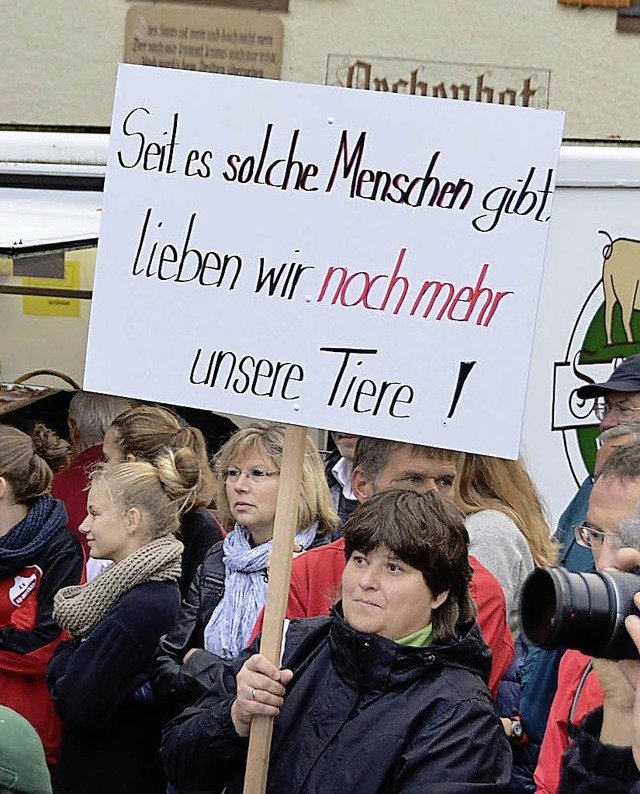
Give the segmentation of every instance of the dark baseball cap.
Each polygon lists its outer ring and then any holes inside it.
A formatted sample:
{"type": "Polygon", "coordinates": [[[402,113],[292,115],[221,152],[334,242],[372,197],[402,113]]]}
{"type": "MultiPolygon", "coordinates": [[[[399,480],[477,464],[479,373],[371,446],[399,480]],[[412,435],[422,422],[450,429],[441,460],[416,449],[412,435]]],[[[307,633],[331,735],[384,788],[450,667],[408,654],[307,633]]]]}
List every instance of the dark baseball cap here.
{"type": "Polygon", "coordinates": [[[0,788],[23,794],[51,794],[52,788],[42,743],[36,731],[24,717],[7,707],[0,706],[0,788]]]}
{"type": "Polygon", "coordinates": [[[584,399],[601,397],[608,392],[640,392],[640,354],[636,354],[623,360],[613,372],[607,381],[600,383],[589,384],[581,387],[576,391],[577,396],[584,399]]]}

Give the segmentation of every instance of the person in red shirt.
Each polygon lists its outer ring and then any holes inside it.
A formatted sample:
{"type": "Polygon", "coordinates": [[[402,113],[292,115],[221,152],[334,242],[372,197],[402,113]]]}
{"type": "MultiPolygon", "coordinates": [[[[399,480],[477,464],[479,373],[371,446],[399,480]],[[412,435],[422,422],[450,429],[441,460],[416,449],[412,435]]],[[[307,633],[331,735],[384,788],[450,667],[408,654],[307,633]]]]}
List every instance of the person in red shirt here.
{"type": "Polygon", "coordinates": [[[12,427],[0,425],[0,705],[15,710],[32,724],[43,743],[48,763],[53,770],[61,737],[61,727],[45,682],[46,667],[62,637],[62,630],[53,617],[54,594],[62,587],[79,584],[82,579],[84,561],[79,541],[66,527],[67,515],[63,504],[48,494],[53,476],[48,461],[56,457],[60,442],[59,436],[38,422],[30,436],[12,427]]]}
{"type": "Polygon", "coordinates": [[[560,782],[561,758],[569,743],[574,737],[575,731],[588,712],[603,705],[604,696],[603,690],[593,669],[591,658],[576,650],[569,650],[564,655],[560,663],[558,674],[558,686],[551,708],[534,776],[537,794],[556,794],[560,782]]]}
{"type": "MultiPolygon", "coordinates": [[[[358,442],[355,454],[352,481],[353,490],[360,503],[370,496],[390,487],[406,487],[421,491],[437,490],[443,499],[452,500],[459,453],[400,442],[363,437],[358,442]]],[[[305,552],[293,561],[286,617],[290,619],[328,615],[331,607],[338,599],[345,562],[343,538],[330,544],[305,552]]],[[[496,578],[471,555],[469,559],[474,571],[470,590],[478,609],[477,621],[493,654],[493,660],[489,687],[495,696],[498,682],[509,666],[513,657],[513,640],[506,622],[506,604],[502,589],[496,578]]],[[[263,614],[261,612],[252,635],[251,642],[262,629],[263,614]]]]}

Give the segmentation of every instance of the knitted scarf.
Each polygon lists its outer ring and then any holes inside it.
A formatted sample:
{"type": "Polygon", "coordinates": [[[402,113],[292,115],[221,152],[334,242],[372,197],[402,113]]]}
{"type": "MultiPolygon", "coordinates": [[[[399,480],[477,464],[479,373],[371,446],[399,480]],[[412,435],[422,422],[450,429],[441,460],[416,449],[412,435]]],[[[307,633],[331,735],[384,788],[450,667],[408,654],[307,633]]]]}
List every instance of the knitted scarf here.
{"type": "Polygon", "coordinates": [[[177,581],[181,573],[181,556],[184,545],[173,536],[164,536],[148,543],[121,561],[107,568],[87,584],[70,586],[60,589],[55,596],[53,618],[63,628],[69,631],[74,637],[86,637],[113,606],[127,591],[140,584],[152,581],[177,581]]]}
{"type": "MultiPolygon", "coordinates": [[[[246,647],[258,616],[265,603],[267,588],[267,583],[263,574],[267,566],[267,558],[272,548],[272,540],[252,548],[249,542],[249,529],[236,524],[233,531],[228,534],[223,544],[223,560],[226,570],[224,595],[213,612],[204,632],[204,641],[205,649],[225,659],[233,658],[246,647]]],[[[295,543],[307,549],[316,537],[317,523],[295,535],[295,543]]]]}
{"type": "Polygon", "coordinates": [[[34,557],[51,539],[58,531],[67,525],[67,514],[63,503],[47,494],[36,499],[32,504],[26,517],[12,528],[8,533],[0,538],[0,578],[6,578],[21,570],[26,563],[33,561],[34,557]]]}

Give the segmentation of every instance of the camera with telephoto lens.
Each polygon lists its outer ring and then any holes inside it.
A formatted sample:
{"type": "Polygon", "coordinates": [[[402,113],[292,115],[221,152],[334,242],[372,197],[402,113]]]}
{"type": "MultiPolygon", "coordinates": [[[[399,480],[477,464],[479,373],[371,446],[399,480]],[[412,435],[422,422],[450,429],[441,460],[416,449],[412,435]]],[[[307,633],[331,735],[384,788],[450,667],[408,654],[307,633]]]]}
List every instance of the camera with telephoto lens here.
{"type": "Polygon", "coordinates": [[[634,594],[640,590],[640,567],[631,572],[603,571],[588,573],[574,573],[558,567],[538,568],[528,576],[523,586],[520,604],[520,625],[525,638],[530,642],[545,649],[569,648],[578,650],[588,656],[613,660],[636,659],[639,653],[624,624],[625,617],[632,614],[640,615],[633,602],[634,594]]]}

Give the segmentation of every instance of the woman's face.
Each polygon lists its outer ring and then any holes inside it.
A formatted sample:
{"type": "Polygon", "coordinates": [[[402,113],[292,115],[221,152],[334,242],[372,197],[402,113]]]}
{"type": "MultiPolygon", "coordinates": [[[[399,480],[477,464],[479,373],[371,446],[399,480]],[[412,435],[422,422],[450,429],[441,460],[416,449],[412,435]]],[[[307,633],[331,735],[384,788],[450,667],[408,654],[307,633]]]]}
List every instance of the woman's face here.
{"type": "Polygon", "coordinates": [[[133,530],[124,513],[115,506],[108,489],[104,482],[98,482],[90,488],[87,501],[87,515],[79,529],[86,535],[91,558],[112,560],[117,563],[131,554],[141,546],[139,539],[139,533],[133,530]]]}
{"type": "Polygon", "coordinates": [[[116,431],[111,427],[107,429],[103,442],[102,450],[105,463],[109,466],[112,466],[121,463],[125,461],[125,456],[116,440],[116,431]]]}
{"type": "Polygon", "coordinates": [[[248,528],[256,545],[272,539],[280,475],[271,473],[278,472],[278,467],[272,460],[265,458],[257,447],[251,447],[242,455],[231,460],[227,468],[226,485],[226,493],[230,509],[235,521],[248,528]]]}
{"type": "Polygon", "coordinates": [[[420,571],[401,561],[385,546],[380,546],[369,552],[354,551],[345,568],[342,581],[342,600],[344,615],[350,626],[359,631],[378,634],[388,639],[396,641],[425,628],[432,620],[432,611],[443,603],[448,595],[447,591],[434,598],[420,571]]]}

